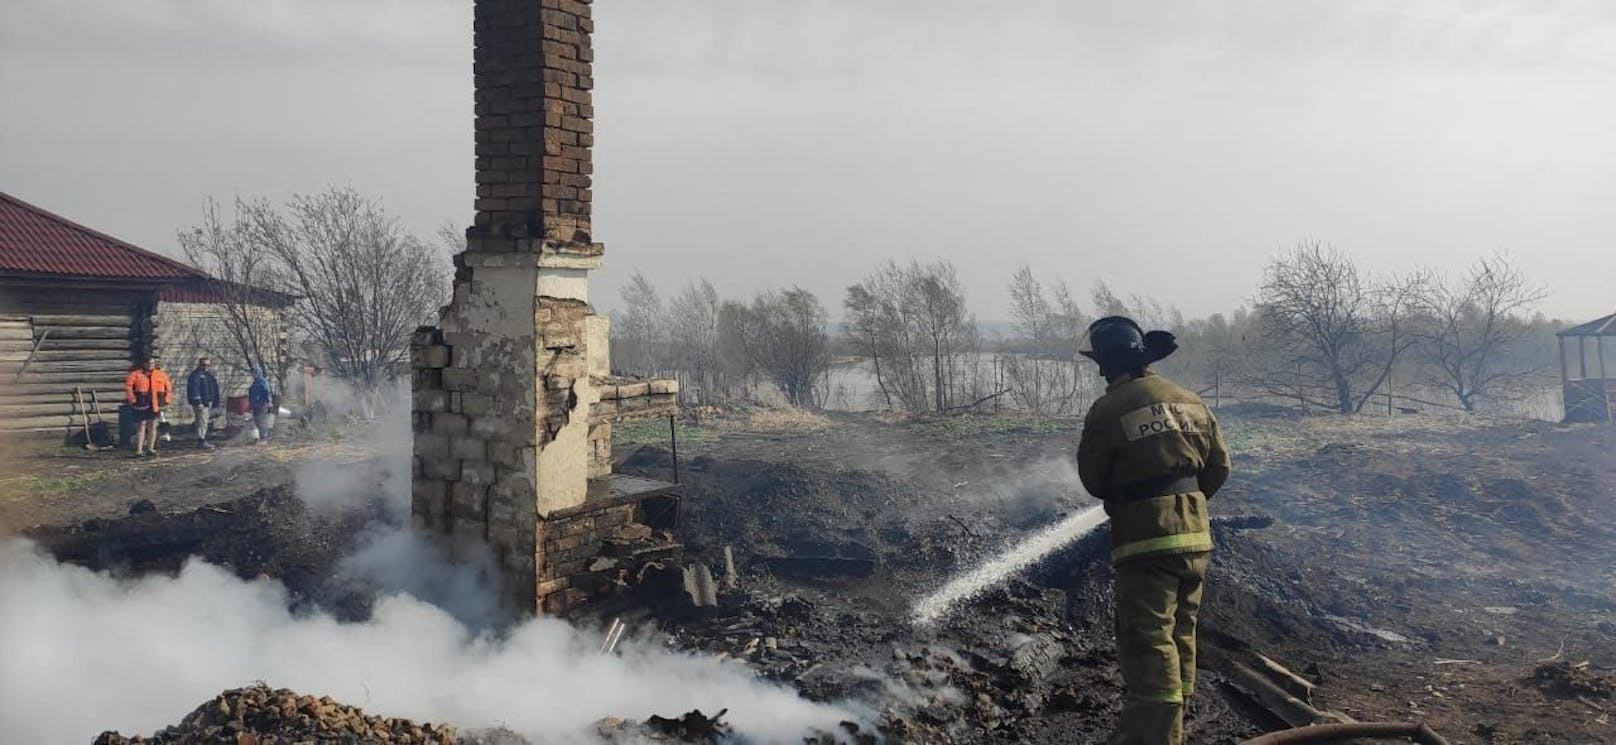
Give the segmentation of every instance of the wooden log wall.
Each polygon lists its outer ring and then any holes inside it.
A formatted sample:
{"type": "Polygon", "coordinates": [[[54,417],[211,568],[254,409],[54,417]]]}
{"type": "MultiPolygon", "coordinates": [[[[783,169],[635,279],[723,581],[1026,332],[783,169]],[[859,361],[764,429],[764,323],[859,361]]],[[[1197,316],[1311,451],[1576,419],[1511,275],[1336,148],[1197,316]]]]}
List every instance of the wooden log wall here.
{"type": "Polygon", "coordinates": [[[91,390],[99,398],[104,419],[116,426],[118,407],[123,398],[123,381],[155,332],[147,313],[149,293],[115,292],[0,292],[0,432],[33,431],[58,431],[65,434],[75,408],[74,387],[83,391],[87,407],[91,401],[91,390]]]}

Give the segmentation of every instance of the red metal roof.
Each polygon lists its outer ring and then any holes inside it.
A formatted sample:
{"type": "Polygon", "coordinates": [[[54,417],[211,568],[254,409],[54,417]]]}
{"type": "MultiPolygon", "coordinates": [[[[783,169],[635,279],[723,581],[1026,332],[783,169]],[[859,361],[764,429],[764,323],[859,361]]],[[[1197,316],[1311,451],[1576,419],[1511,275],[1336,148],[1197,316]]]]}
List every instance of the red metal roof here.
{"type": "Polygon", "coordinates": [[[0,191],[0,272],[11,272],[63,276],[152,280],[158,281],[207,277],[204,273],[183,263],[146,250],[78,224],[0,191]]]}
{"type": "Polygon", "coordinates": [[[212,279],[192,279],[166,286],[158,291],[158,299],[163,302],[202,304],[217,304],[237,302],[278,309],[288,307],[297,300],[297,296],[271,290],[212,279]]]}

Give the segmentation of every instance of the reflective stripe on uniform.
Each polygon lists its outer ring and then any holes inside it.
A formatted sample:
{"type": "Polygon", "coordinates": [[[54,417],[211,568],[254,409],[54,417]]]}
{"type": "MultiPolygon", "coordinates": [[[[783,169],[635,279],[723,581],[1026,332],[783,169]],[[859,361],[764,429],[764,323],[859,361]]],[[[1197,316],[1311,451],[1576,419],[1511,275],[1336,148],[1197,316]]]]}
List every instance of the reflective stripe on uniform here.
{"type": "Polygon", "coordinates": [[[1135,700],[1155,703],[1178,704],[1184,704],[1184,694],[1180,691],[1147,692],[1136,693],[1129,691],[1126,696],[1135,700]]]}
{"type": "Polygon", "coordinates": [[[1114,562],[1142,554],[1173,550],[1185,551],[1200,550],[1211,550],[1213,546],[1210,532],[1198,532],[1169,535],[1132,542],[1116,547],[1112,552],[1112,558],[1114,562]]]}

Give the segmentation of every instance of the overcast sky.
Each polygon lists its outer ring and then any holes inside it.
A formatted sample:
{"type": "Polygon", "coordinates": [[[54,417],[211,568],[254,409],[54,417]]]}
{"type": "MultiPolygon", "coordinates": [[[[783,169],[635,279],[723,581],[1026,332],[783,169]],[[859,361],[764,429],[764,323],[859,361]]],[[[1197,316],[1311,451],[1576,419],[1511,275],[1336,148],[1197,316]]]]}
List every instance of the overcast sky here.
{"type": "MultiPolygon", "coordinates": [[[[930,0],[596,0],[596,234],[609,251],[594,292],[610,308],[627,273],[637,267],[669,288],[704,273],[727,295],[799,283],[839,310],[842,288],[888,257],[953,260],[981,318],[1004,318],[1008,279],[1021,263],[1085,289],[1102,277],[1120,291],[1157,295],[1194,315],[1231,308],[1252,298],[1263,264],[1277,251],[1307,238],[1333,242],[1374,271],[1461,267],[1477,255],[1507,250],[1552,292],[1543,311],[1583,319],[1616,309],[1616,3],[1531,1],[1502,3],[1395,0],[1229,2],[1024,0],[1014,3],[930,0]]],[[[470,3],[466,0],[5,0],[0,3],[0,189],[146,247],[172,253],[175,230],[196,220],[205,196],[286,195],[339,183],[379,197],[417,230],[470,222],[472,197],[470,3]]]]}

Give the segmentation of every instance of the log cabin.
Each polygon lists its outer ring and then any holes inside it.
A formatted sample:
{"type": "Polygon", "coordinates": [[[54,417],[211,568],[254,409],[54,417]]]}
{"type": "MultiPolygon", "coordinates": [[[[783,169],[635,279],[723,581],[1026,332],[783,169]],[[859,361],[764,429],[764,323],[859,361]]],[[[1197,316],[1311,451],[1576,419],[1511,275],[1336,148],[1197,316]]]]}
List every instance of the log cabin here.
{"type": "MultiPolygon", "coordinates": [[[[184,378],[198,353],[229,359],[228,353],[207,340],[216,338],[222,297],[242,295],[196,268],[112,237],[0,192],[0,432],[65,432],[76,417],[75,391],[81,391],[86,403],[96,398],[107,421],[116,422],[124,377],[147,353],[158,357],[174,378],[178,397],[183,397],[184,378]]],[[[293,302],[294,297],[267,290],[253,290],[254,303],[277,315],[293,302]]],[[[189,419],[188,407],[176,406],[171,409],[179,422],[189,419]]]]}

